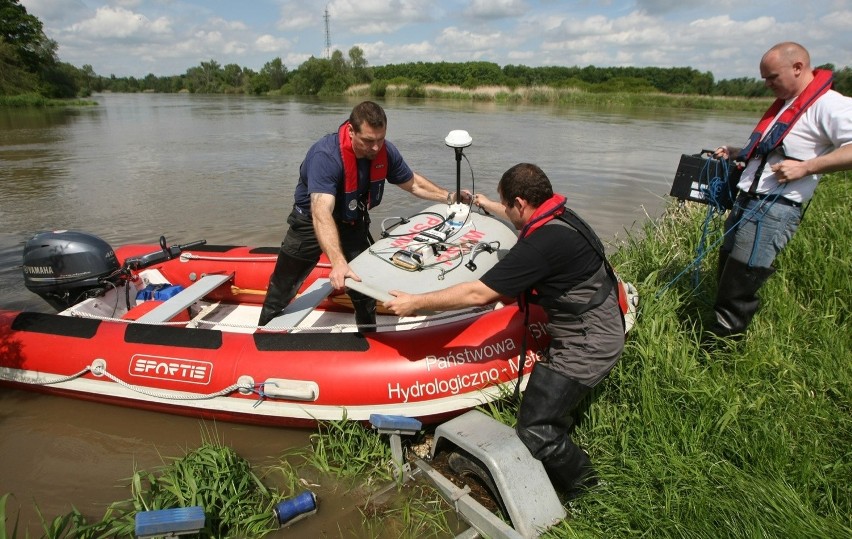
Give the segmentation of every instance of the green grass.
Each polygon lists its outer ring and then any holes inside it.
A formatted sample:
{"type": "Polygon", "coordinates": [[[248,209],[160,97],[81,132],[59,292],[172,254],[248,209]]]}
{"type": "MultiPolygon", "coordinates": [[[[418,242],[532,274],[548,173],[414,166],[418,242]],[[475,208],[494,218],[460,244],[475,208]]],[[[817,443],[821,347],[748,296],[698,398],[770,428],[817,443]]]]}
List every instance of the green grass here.
{"type": "Polygon", "coordinates": [[[83,106],[97,106],[96,102],[90,100],[76,99],[51,99],[35,93],[24,94],[11,96],[4,96],[0,95],[0,108],[30,108],[59,107],[72,106],[76,107],[83,106]]]}
{"type": "MultiPolygon", "coordinates": [[[[275,487],[268,487],[247,461],[216,439],[214,433],[204,432],[202,446],[187,452],[183,457],[170,459],[159,469],[152,471],[137,470],[129,480],[131,498],[110,504],[101,520],[89,521],[75,509],[50,521],[42,515],[43,537],[52,539],[65,538],[91,539],[134,536],[135,518],[138,512],[170,508],[201,506],[205,513],[205,528],[196,537],[214,538],[237,537],[243,538],[261,537],[279,528],[272,511],[275,504],[290,495],[299,493],[293,489],[284,494],[275,487]]],[[[5,507],[7,495],[0,499],[0,521],[6,523],[5,507]]],[[[10,537],[16,537],[18,532],[16,516],[10,537]]],[[[0,539],[5,539],[5,526],[0,531],[0,539]]],[[[26,538],[31,534],[24,530],[26,538]]]]}
{"type": "MultiPolygon", "coordinates": [[[[849,173],[825,176],[795,238],[775,263],[779,270],[760,291],[764,301],[744,340],[708,346],[701,343],[702,328],[711,321],[716,249],[692,269],[707,207],[671,204],[664,216],[631,233],[612,258],[620,276],[636,285],[641,295],[640,314],[618,365],[599,388],[574,437],[589,451],[602,479],[600,486],[568,506],[569,517],[547,533],[545,537],[762,538],[852,538],[852,335],[849,325],[852,290],[852,227],[849,173]]],[[[44,522],[45,538],[111,536],[124,529],[133,510],[203,503],[216,527],[211,536],[261,537],[268,530],[263,516],[277,500],[300,491],[300,476],[333,477],[341,487],[362,494],[363,530],[340,529],[341,536],[398,537],[451,537],[460,532],[449,524],[452,509],[422,483],[394,484],[387,440],[356,422],[323,422],[308,447],[289,450],[278,465],[260,474],[220,444],[206,444],[158,473],[138,472],[131,481],[134,499],[114,505],[101,523],[89,524],[76,511],[44,522]],[[280,491],[263,485],[279,476],[280,491]]],[[[508,398],[483,409],[511,426],[517,408],[508,398]]],[[[6,496],[0,498],[0,520],[9,520],[15,538],[15,516],[5,515],[6,496]]],[[[721,219],[715,220],[708,240],[711,245],[720,233],[721,219]]]]}

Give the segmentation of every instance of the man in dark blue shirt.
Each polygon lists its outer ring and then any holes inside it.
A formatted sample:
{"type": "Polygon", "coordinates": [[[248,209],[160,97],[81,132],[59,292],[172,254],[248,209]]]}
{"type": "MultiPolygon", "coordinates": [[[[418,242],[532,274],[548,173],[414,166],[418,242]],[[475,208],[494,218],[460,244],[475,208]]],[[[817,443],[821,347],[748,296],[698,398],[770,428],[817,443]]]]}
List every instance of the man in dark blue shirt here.
{"type": "MultiPolygon", "coordinates": [[[[368,210],[382,202],[385,182],[391,183],[424,200],[450,202],[454,194],[437,186],[423,176],[411,170],[395,146],[386,140],[387,118],[383,109],[375,103],[366,101],[357,105],[336,132],[323,137],[309,149],[301,165],[293,210],[288,218],[289,229],[282,243],[275,268],[271,276],[259,323],[262,327],[282,312],[297,293],[323,252],[333,266],[328,278],[335,289],[342,289],[346,278],[360,280],[347,263],[370,246],[368,210]]],[[[376,300],[350,290],[359,330],[367,331],[375,329],[376,300]]]]}

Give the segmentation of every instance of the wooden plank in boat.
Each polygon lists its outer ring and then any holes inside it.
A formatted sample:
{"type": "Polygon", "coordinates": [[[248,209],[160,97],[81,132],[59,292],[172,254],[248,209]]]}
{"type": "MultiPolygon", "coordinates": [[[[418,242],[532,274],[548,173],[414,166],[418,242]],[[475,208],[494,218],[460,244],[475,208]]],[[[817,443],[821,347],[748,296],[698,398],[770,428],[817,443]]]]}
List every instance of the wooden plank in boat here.
{"type": "Polygon", "coordinates": [[[503,257],[516,242],[516,232],[501,220],[471,211],[462,222],[447,218],[451,208],[459,208],[460,205],[437,204],[428,208],[392,230],[388,237],[380,239],[369,249],[350,262],[351,269],[361,278],[360,282],[347,278],[345,286],[383,302],[391,299],[390,290],[399,290],[411,293],[422,293],[442,289],[456,284],[477,280],[503,257]]]}

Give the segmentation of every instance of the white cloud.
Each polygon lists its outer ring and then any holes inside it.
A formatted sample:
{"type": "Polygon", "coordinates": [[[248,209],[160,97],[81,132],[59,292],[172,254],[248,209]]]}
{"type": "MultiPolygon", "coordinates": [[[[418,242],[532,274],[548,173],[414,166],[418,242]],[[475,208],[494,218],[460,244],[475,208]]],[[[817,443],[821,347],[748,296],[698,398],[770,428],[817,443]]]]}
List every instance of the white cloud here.
{"type": "Polygon", "coordinates": [[[75,35],[82,39],[90,41],[101,39],[124,39],[135,36],[144,39],[154,36],[168,34],[171,30],[171,23],[165,16],[152,21],[145,16],[120,7],[116,8],[106,7],[97,8],[93,17],[74,24],[67,28],[67,32],[75,35]]]}
{"type": "Polygon", "coordinates": [[[340,25],[353,34],[357,35],[372,34],[387,34],[395,32],[411,24],[419,24],[431,22],[435,17],[435,2],[427,2],[420,0],[332,0],[328,5],[333,27],[340,25]]]}
{"type": "Polygon", "coordinates": [[[503,46],[508,45],[499,32],[495,32],[487,34],[474,32],[453,27],[450,27],[443,30],[440,35],[436,38],[435,42],[448,53],[452,54],[469,53],[475,53],[490,50],[499,44],[503,46]]]}
{"type": "Polygon", "coordinates": [[[94,12],[88,8],[79,0],[25,0],[20,2],[27,10],[27,12],[39,18],[45,26],[66,26],[79,19],[80,15],[89,16],[94,12]]]}
{"type": "Polygon", "coordinates": [[[476,19],[498,19],[523,16],[529,9],[524,0],[471,0],[470,4],[464,12],[466,16],[476,19]]]}
{"type": "Polygon", "coordinates": [[[410,43],[400,46],[394,46],[381,41],[370,43],[362,43],[356,44],[364,51],[364,55],[371,65],[378,66],[382,65],[404,63],[415,61],[439,61],[444,58],[431,43],[427,41],[423,41],[415,43],[410,43]]]}
{"type": "Polygon", "coordinates": [[[261,52],[272,52],[278,54],[282,51],[289,49],[292,45],[290,41],[284,38],[280,38],[267,34],[258,37],[255,41],[255,49],[261,52]]]}
{"type": "Polygon", "coordinates": [[[169,33],[171,24],[167,18],[161,17],[152,21],[145,16],[121,7],[114,8],[107,6],[97,9],[93,17],[71,25],[70,31],[90,39],[105,38],[124,38],[135,35],[160,34],[169,33]]]}
{"type": "Polygon", "coordinates": [[[277,29],[282,31],[297,30],[316,26],[316,19],[307,15],[288,15],[279,19],[276,25],[277,29]]]}

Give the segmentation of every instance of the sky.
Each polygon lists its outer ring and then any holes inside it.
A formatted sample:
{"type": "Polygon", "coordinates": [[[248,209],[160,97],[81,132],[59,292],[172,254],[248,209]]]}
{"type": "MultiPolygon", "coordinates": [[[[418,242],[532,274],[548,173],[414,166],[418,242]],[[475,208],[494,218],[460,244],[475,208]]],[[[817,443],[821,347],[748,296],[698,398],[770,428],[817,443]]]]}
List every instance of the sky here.
{"type": "Polygon", "coordinates": [[[330,0],[323,2],[304,0],[19,0],[29,13],[41,19],[47,36],[57,42],[59,59],[78,67],[90,64],[99,76],[136,77],[178,75],[209,60],[258,70],[277,57],[292,71],[312,56],[325,59],[330,51],[339,50],[347,57],[353,45],[361,48],[369,66],[414,62],[450,62],[489,61],[499,65],[554,66],[690,67],[713,74],[716,80],[744,77],[759,79],[758,65],[762,53],[780,41],[797,41],[809,49],[814,66],[832,62],[838,68],[852,65],[852,0],[330,0]]]}

